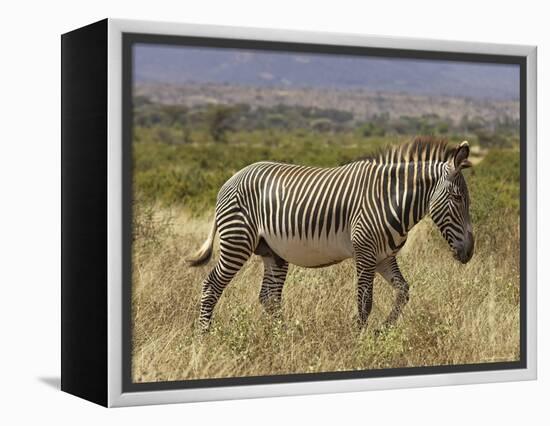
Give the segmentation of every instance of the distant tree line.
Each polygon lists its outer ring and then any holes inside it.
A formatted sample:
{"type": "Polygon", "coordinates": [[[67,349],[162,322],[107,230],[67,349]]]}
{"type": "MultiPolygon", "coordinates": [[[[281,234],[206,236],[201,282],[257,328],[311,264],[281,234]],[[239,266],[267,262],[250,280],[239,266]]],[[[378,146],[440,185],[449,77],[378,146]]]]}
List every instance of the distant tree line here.
{"type": "Polygon", "coordinates": [[[437,114],[425,114],[418,116],[409,116],[391,117],[389,113],[376,114],[365,121],[354,120],[353,114],[346,111],[313,107],[278,105],[271,107],[252,107],[246,104],[227,105],[221,104],[211,104],[190,108],[180,105],[169,105],[153,103],[146,97],[138,96],[134,97],[134,124],[139,127],[152,128],[159,128],[158,133],[161,139],[175,143],[193,143],[192,131],[200,131],[208,134],[215,143],[226,143],[228,133],[239,131],[266,130],[307,130],[321,133],[356,132],[362,137],[383,137],[389,135],[415,135],[419,134],[447,136],[458,135],[474,135],[482,146],[506,146],[519,131],[519,121],[506,116],[493,121],[486,120],[482,117],[465,115],[456,123],[446,117],[441,117],[437,114]],[[182,136],[176,141],[172,140],[171,133],[165,129],[177,129],[182,136]]]}

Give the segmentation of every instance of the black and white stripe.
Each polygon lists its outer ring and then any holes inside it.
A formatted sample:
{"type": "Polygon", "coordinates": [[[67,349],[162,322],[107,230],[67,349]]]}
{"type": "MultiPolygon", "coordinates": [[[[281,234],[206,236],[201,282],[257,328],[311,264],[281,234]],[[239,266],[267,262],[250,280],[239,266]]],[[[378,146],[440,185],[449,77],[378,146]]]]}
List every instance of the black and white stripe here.
{"type": "Polygon", "coordinates": [[[466,264],[473,254],[473,235],[469,215],[469,196],[462,169],[470,166],[468,142],[452,148],[445,142],[427,138],[417,138],[413,142],[388,149],[377,157],[360,160],[339,167],[322,168],[267,162],[255,163],[239,171],[224,184],[218,195],[213,226],[208,238],[194,258],[188,261],[192,266],[206,263],[211,255],[216,229],[220,236],[220,258],[204,282],[200,318],[201,327],[207,330],[215,306],[225,287],[253,253],[263,256],[264,274],[260,294],[260,302],[271,311],[278,311],[289,263],[307,267],[319,267],[337,263],[352,256],[356,261],[358,284],[358,307],[360,324],[366,324],[372,305],[372,284],[375,273],[380,273],[397,291],[396,303],[386,322],[394,323],[408,298],[408,285],[399,270],[395,256],[405,243],[409,230],[427,214],[432,217],[458,260],[466,264]]]}

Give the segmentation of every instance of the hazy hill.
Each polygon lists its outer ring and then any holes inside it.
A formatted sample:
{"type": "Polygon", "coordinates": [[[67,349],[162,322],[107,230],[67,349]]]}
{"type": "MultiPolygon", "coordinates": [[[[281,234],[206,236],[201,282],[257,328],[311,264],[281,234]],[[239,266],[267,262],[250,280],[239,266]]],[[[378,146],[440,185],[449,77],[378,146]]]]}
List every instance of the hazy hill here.
{"type": "Polygon", "coordinates": [[[402,92],[412,94],[438,96],[442,95],[468,97],[479,99],[517,99],[519,95],[519,69],[516,65],[480,64],[444,61],[427,61],[365,57],[357,57],[314,54],[296,54],[230,49],[205,49],[162,46],[138,45],[134,51],[135,69],[135,82],[140,83],[162,83],[179,85],[194,82],[266,87],[355,89],[359,88],[371,91],[402,92]]]}

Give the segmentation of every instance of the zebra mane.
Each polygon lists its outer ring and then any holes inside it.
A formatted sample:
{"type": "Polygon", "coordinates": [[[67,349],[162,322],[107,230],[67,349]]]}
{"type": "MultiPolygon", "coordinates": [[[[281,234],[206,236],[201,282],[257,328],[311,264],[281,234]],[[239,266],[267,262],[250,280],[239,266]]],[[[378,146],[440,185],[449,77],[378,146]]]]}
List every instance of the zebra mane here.
{"type": "Polygon", "coordinates": [[[379,151],[372,155],[359,159],[362,160],[368,160],[379,163],[392,162],[403,162],[407,163],[420,161],[424,158],[443,162],[447,161],[456,153],[456,148],[450,145],[446,139],[442,138],[438,138],[431,136],[417,136],[412,141],[397,145],[392,145],[379,151]]]}

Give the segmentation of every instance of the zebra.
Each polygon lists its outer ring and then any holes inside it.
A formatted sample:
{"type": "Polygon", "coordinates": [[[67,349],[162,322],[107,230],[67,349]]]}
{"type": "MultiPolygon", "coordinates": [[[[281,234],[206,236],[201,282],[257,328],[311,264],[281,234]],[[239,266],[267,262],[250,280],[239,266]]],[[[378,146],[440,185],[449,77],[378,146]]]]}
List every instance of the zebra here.
{"type": "Polygon", "coordinates": [[[424,216],[430,216],[449,245],[455,259],[464,264],[470,260],[474,251],[474,239],[469,212],[470,198],[462,170],[471,166],[468,141],[453,147],[446,141],[430,137],[418,137],[409,142],[382,150],[379,154],[336,167],[326,168],[287,164],[267,161],[252,164],[235,173],[220,189],[215,208],[215,216],[207,239],[195,255],[186,261],[193,267],[209,262],[217,230],[219,234],[220,255],[217,262],[203,282],[199,321],[199,326],[204,332],[209,329],[214,308],[224,289],[253,253],[263,258],[264,273],[258,299],[268,312],[279,312],[281,305],[283,288],[290,263],[311,269],[335,264],[349,258],[354,258],[356,266],[358,323],[365,328],[372,306],[374,277],[377,272],[397,291],[393,307],[383,325],[390,326],[395,323],[409,298],[409,286],[398,266],[396,255],[406,242],[408,233],[424,216]]]}

